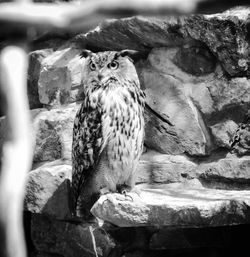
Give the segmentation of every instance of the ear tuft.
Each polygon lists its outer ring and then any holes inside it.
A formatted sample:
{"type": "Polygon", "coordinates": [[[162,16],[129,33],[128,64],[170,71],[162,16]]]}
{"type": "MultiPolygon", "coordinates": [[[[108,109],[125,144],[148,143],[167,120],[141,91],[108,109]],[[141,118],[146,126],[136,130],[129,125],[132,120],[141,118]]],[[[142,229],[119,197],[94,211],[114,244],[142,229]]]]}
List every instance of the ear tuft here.
{"type": "Polygon", "coordinates": [[[92,52],[89,50],[85,50],[87,49],[83,50],[81,54],[80,53],[80,58],[86,58],[92,55],[92,52]]]}

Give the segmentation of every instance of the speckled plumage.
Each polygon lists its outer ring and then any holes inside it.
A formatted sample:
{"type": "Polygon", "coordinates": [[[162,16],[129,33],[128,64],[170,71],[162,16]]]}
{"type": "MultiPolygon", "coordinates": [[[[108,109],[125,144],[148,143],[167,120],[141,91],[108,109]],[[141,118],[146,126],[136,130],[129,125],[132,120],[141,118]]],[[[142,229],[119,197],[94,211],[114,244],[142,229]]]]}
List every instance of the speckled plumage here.
{"type": "Polygon", "coordinates": [[[104,189],[113,192],[117,191],[122,186],[133,188],[135,181],[135,171],[143,148],[144,126],[143,112],[145,103],[145,93],[140,89],[139,80],[134,65],[129,57],[130,51],[125,50],[120,52],[108,51],[107,52],[93,53],[89,51],[84,51],[82,56],[86,58],[86,64],[83,69],[83,75],[84,99],[82,104],[76,115],[74,125],[73,134],[72,157],[73,174],[72,177],[72,186],[74,206],[77,210],[79,201],[94,194],[99,194],[104,189]]]}

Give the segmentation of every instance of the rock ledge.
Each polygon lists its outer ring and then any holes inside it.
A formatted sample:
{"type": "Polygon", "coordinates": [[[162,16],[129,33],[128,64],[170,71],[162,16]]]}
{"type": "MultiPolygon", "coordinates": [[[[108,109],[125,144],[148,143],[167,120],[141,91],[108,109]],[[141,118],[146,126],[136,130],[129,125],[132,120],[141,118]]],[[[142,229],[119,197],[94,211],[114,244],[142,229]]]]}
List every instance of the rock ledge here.
{"type": "Polygon", "coordinates": [[[203,227],[209,227],[231,225],[250,223],[250,191],[221,190],[209,189],[203,187],[198,180],[195,179],[186,183],[175,183],[164,185],[140,185],[136,187],[141,191],[139,195],[135,193],[131,193],[133,200],[128,197],[125,200],[124,196],[117,194],[108,194],[101,197],[92,208],[92,213],[99,218],[121,227],[154,226],[203,227]]]}

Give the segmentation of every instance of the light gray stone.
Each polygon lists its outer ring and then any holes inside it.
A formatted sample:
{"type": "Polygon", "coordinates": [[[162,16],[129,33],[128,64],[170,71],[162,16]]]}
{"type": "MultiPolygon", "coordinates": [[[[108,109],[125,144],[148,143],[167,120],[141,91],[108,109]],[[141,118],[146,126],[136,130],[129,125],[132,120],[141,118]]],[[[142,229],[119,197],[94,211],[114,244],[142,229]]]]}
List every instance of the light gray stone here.
{"type": "Polygon", "coordinates": [[[29,105],[31,109],[38,108],[42,107],[42,104],[39,99],[38,88],[38,82],[42,66],[41,64],[44,59],[48,56],[53,53],[53,50],[50,48],[46,49],[38,50],[29,53],[29,58],[28,79],[28,85],[27,90],[28,88],[28,93],[29,105]]]}
{"type": "Polygon", "coordinates": [[[32,171],[28,174],[26,190],[25,199],[25,209],[33,213],[37,213],[47,215],[54,217],[58,219],[65,219],[71,216],[70,206],[69,206],[71,171],[71,164],[62,164],[55,162],[50,162],[52,163],[47,163],[32,171]]]}
{"type": "Polygon", "coordinates": [[[196,175],[204,185],[204,186],[212,188],[231,189],[237,189],[235,190],[244,189],[250,189],[250,156],[245,156],[238,158],[234,155],[227,154],[229,155],[225,157],[218,159],[218,156],[212,157],[209,161],[201,163],[196,169],[196,175]]]}
{"type": "MultiPolygon", "coordinates": [[[[64,160],[60,159],[55,161],[42,163],[28,174],[25,199],[25,209],[33,213],[45,214],[60,219],[69,218],[71,214],[70,197],[70,183],[72,175],[72,168],[70,160],[64,160]]],[[[195,175],[194,174],[194,170],[197,165],[183,156],[178,156],[164,155],[153,151],[149,151],[143,154],[137,169],[137,178],[136,183],[140,184],[143,183],[167,183],[184,181],[195,175]]]]}
{"type": "MultiPolygon", "coordinates": [[[[197,79],[193,76],[186,73],[180,69],[173,63],[173,59],[178,49],[172,49],[160,48],[158,49],[153,49],[148,58],[148,62],[143,69],[139,72],[142,84],[145,89],[147,103],[158,115],[164,119],[168,119],[173,126],[161,124],[162,120],[154,123],[148,118],[146,118],[146,136],[145,141],[148,146],[154,148],[159,151],[170,154],[180,154],[186,152],[192,155],[207,155],[212,144],[209,133],[203,121],[199,111],[191,100],[187,91],[185,84],[192,83],[197,83],[197,79]]],[[[199,79],[204,81],[213,75],[207,75],[199,79]]],[[[155,118],[156,121],[160,119],[155,118]]]]}
{"type": "Polygon", "coordinates": [[[149,150],[141,156],[140,162],[138,166],[137,171],[138,176],[137,179],[137,183],[168,183],[185,181],[187,179],[194,176],[194,171],[197,165],[184,156],[177,155],[173,155],[161,154],[155,151],[149,150]]]}
{"type": "Polygon", "coordinates": [[[233,78],[228,80],[224,78],[221,78],[214,81],[212,81],[208,84],[208,88],[214,103],[214,108],[218,111],[220,111],[229,107],[233,105],[238,105],[249,104],[250,102],[250,80],[245,77],[239,78],[241,77],[237,78],[233,78]]]}
{"type": "Polygon", "coordinates": [[[34,156],[34,162],[52,161],[58,159],[71,160],[71,150],[72,140],[73,126],[75,115],[80,105],[75,103],[69,105],[56,108],[49,110],[45,110],[41,112],[37,115],[33,121],[33,125],[36,132],[36,142],[34,156]]]}
{"type": "Polygon", "coordinates": [[[215,140],[217,146],[221,147],[225,147],[229,149],[231,148],[231,143],[234,135],[238,127],[238,126],[234,121],[230,120],[226,120],[211,126],[210,125],[211,132],[215,140]]]}
{"type": "Polygon", "coordinates": [[[38,81],[38,88],[39,98],[41,103],[54,106],[68,103],[73,102],[81,98],[82,89],[81,85],[81,81],[82,77],[81,68],[84,62],[84,58],[81,59],[79,55],[82,51],[80,49],[76,49],[73,45],[66,45],[58,49],[44,59],[41,64],[41,70],[40,75],[38,81]]]}
{"type": "MultiPolygon", "coordinates": [[[[188,43],[195,45],[199,42],[199,45],[206,48],[209,53],[204,57],[206,65],[210,64],[211,54],[219,61],[226,73],[232,76],[249,76],[248,54],[249,43],[246,37],[246,33],[248,33],[248,24],[250,9],[245,7],[240,8],[231,9],[226,12],[208,15],[189,15],[173,16],[164,18],[148,17],[133,17],[122,19],[114,19],[102,22],[98,28],[86,34],[79,35],[76,40],[80,46],[89,45],[96,48],[104,50],[119,50],[129,48],[144,51],[148,51],[152,48],[157,47],[166,47],[179,46],[188,43]]],[[[199,60],[200,68],[204,68],[199,60]]],[[[213,64],[208,66],[213,68],[213,64]]]]}
{"type": "Polygon", "coordinates": [[[137,186],[141,191],[139,195],[136,193],[131,193],[133,200],[126,198],[118,194],[110,194],[102,196],[94,205],[91,210],[93,214],[103,220],[108,221],[118,226],[124,227],[139,226],[150,226],[154,225],[159,226],[197,227],[233,225],[238,224],[244,224],[250,222],[249,208],[250,204],[250,190],[245,190],[241,191],[208,189],[201,186],[199,182],[195,180],[195,183],[174,183],[166,185],[149,185],[137,186]]]}

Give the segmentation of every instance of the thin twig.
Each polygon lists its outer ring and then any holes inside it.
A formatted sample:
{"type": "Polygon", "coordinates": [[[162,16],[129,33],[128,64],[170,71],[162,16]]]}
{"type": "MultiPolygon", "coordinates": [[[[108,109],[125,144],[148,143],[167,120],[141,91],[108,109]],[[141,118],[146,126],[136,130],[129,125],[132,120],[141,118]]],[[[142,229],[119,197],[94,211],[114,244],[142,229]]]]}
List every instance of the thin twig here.
{"type": "Polygon", "coordinates": [[[94,233],[93,227],[91,226],[89,226],[89,229],[92,241],[93,247],[95,254],[96,257],[98,257],[98,255],[97,250],[95,237],[93,231],[94,233]]]}

